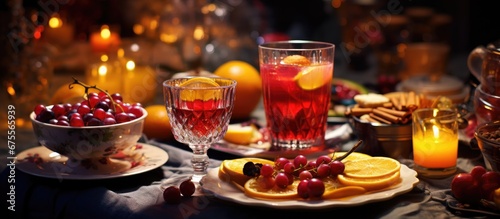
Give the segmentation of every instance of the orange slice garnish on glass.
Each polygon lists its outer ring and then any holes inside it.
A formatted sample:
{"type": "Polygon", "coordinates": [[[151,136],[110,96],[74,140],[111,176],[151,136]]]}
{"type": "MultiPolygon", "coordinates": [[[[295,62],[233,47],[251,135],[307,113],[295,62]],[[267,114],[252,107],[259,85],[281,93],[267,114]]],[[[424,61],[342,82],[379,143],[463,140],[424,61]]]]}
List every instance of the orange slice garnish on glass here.
{"type": "Polygon", "coordinates": [[[293,80],[297,82],[298,86],[305,90],[314,90],[323,86],[331,81],[331,71],[333,71],[332,67],[328,65],[312,65],[305,68],[296,75],[293,80]]]}
{"type": "Polygon", "coordinates": [[[220,85],[213,79],[205,77],[195,77],[185,81],[179,85],[179,87],[192,88],[194,89],[184,89],[180,91],[180,96],[181,100],[186,101],[190,101],[199,100],[206,101],[212,99],[216,100],[222,98],[221,90],[217,89],[209,89],[211,88],[220,87],[220,85]]]}

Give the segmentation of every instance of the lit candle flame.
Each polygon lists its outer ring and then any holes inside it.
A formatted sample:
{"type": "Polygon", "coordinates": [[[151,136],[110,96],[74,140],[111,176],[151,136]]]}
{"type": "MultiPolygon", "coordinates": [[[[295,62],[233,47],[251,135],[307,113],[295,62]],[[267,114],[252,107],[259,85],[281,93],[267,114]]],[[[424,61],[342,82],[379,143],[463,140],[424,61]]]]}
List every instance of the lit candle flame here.
{"type": "Polygon", "coordinates": [[[104,24],[101,28],[101,30],[100,34],[103,39],[109,39],[111,35],[111,33],[109,29],[109,26],[105,25],[104,24]]]}
{"type": "Polygon", "coordinates": [[[62,20],[60,18],[56,17],[51,17],[49,20],[49,27],[54,28],[58,28],[62,26],[63,24],[62,20]]]}
{"type": "Polygon", "coordinates": [[[439,131],[440,133],[438,126],[434,125],[432,127],[434,138],[437,139],[439,138],[439,131]]]}
{"type": "Polygon", "coordinates": [[[134,61],[128,60],[130,61],[127,61],[126,65],[126,69],[130,71],[134,70],[135,69],[135,65],[134,61]]]}
{"type": "Polygon", "coordinates": [[[103,65],[101,65],[100,67],[99,65],[98,72],[100,76],[106,76],[107,72],[107,67],[103,65]]]}
{"type": "Polygon", "coordinates": [[[193,38],[197,40],[202,40],[204,37],[204,32],[202,27],[200,26],[196,26],[196,28],[194,30],[193,34],[193,38]]]}

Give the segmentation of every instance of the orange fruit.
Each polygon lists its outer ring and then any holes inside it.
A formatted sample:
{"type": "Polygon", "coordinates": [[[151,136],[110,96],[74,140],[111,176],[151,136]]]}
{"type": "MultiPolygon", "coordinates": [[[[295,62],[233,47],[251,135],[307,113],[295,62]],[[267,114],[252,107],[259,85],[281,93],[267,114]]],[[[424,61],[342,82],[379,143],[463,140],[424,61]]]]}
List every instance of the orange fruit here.
{"type": "Polygon", "coordinates": [[[56,90],[51,99],[50,104],[61,104],[70,103],[72,104],[80,102],[84,100],[85,90],[86,89],[82,86],[78,85],[72,85],[72,86],[71,90],[68,86],[68,84],[63,84],[65,85],[62,85],[56,90]]]}
{"type": "Polygon", "coordinates": [[[399,173],[401,166],[400,162],[392,158],[386,157],[372,157],[363,159],[353,160],[349,162],[345,162],[345,169],[343,175],[348,177],[355,178],[367,179],[372,178],[377,178],[390,176],[397,172],[399,173]]]}
{"type": "Polygon", "coordinates": [[[221,164],[221,168],[219,172],[219,178],[226,181],[229,180],[234,182],[242,186],[252,177],[247,176],[243,174],[243,167],[246,163],[250,161],[256,163],[275,165],[273,161],[259,158],[236,158],[238,159],[224,160],[221,164]],[[224,177],[221,177],[221,172],[223,173],[222,176],[224,177]]]}
{"type": "Polygon", "coordinates": [[[388,187],[396,183],[400,180],[400,172],[398,171],[391,174],[391,175],[374,178],[361,178],[349,177],[342,174],[337,176],[337,178],[341,184],[348,186],[359,186],[371,191],[374,190],[383,189],[388,187]]]}
{"type": "MultiPolygon", "coordinates": [[[[193,101],[199,99],[204,101],[212,99],[221,99],[222,95],[220,90],[209,90],[211,89],[206,90],[200,89],[202,90],[181,90],[180,98],[185,101],[193,101]]],[[[195,77],[183,82],[178,86],[182,87],[203,88],[208,88],[219,87],[220,85],[212,79],[205,77],[195,77]]]]}
{"type": "Polygon", "coordinates": [[[232,60],[225,63],[218,67],[214,72],[215,75],[225,78],[234,79],[237,83],[235,93],[234,107],[232,115],[232,118],[238,120],[245,119],[249,118],[251,114],[255,109],[258,105],[261,99],[262,94],[262,90],[261,77],[259,71],[247,62],[240,61],[236,60],[232,60]]]}
{"type": "Polygon", "coordinates": [[[293,184],[283,189],[276,186],[270,189],[265,189],[260,186],[258,181],[260,177],[258,178],[250,178],[244,185],[244,193],[248,196],[255,198],[264,199],[295,199],[299,198],[297,191],[297,187],[300,181],[296,179],[293,184]]]}
{"type": "Polygon", "coordinates": [[[168,115],[165,106],[158,104],[150,105],[144,108],[148,114],[144,121],[143,130],[144,134],[150,139],[165,140],[169,140],[173,139],[173,135],[171,130],[172,128],[170,124],[168,115]]]}

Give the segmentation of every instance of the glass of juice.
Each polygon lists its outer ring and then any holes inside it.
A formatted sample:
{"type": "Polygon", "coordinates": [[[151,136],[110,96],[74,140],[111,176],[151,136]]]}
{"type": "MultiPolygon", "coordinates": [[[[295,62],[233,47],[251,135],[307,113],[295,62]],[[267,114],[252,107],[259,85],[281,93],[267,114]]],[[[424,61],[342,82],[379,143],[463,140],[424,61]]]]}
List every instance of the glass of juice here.
{"type": "Polygon", "coordinates": [[[191,161],[194,172],[192,180],[199,188],[199,182],[206,173],[209,162],[207,151],[213,143],[217,142],[225,135],[232,113],[236,81],[231,79],[202,77],[186,77],[167,80],[163,82],[164,101],[174,137],[178,141],[189,145],[193,152],[191,161]]]}
{"type": "Polygon", "coordinates": [[[270,133],[272,148],[277,149],[308,149],[315,146],[320,147],[324,146],[328,112],[330,102],[334,63],[334,44],[322,42],[292,40],[266,43],[259,45],[259,55],[260,71],[262,79],[264,105],[267,127],[270,133]]]}
{"type": "Polygon", "coordinates": [[[413,154],[414,168],[420,176],[431,178],[435,178],[446,177],[455,174],[457,168],[456,167],[458,151],[458,130],[457,113],[453,110],[449,110],[430,108],[423,108],[417,110],[412,113],[413,120],[412,125],[413,154]]]}

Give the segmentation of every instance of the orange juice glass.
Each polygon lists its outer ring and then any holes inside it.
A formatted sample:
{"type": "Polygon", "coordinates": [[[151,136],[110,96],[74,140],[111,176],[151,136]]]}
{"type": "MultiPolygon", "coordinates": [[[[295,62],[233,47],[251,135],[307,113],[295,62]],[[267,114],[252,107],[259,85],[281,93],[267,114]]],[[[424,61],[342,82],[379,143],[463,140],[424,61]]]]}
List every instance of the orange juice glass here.
{"type": "Polygon", "coordinates": [[[456,172],[456,168],[458,149],[458,134],[457,111],[449,110],[426,108],[417,110],[413,112],[412,131],[414,168],[419,175],[432,178],[436,178],[450,176],[456,172]]]}
{"type": "Polygon", "coordinates": [[[329,43],[306,41],[282,41],[263,44],[259,46],[259,53],[260,71],[262,78],[264,107],[265,111],[267,126],[270,132],[272,146],[279,149],[307,149],[313,146],[324,146],[324,138],[326,129],[329,103],[330,103],[334,61],[334,45],[329,43]]]}

